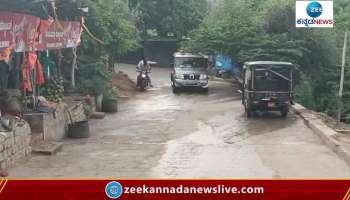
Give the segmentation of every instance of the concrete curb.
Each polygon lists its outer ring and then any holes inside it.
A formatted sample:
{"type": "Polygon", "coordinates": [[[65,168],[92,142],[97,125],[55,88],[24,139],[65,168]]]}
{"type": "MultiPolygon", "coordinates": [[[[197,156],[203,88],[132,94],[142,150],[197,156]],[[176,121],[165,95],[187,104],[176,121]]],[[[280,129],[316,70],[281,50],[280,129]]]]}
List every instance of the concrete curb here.
{"type": "Polygon", "coordinates": [[[302,118],[310,129],[312,129],[314,133],[318,135],[327,147],[329,147],[333,151],[349,165],[350,165],[350,144],[343,143],[338,141],[335,139],[336,135],[340,135],[338,133],[326,125],[321,119],[314,115],[314,114],[304,107],[298,104],[297,104],[293,106],[292,105],[292,110],[302,118]]]}

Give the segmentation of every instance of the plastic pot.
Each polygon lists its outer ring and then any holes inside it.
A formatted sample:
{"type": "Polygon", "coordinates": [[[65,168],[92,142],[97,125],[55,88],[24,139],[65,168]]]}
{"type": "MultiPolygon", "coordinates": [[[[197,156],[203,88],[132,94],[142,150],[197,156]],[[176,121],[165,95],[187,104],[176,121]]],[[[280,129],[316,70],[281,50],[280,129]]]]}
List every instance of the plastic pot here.
{"type": "Polygon", "coordinates": [[[68,126],[68,137],[72,138],[76,138],[78,139],[82,138],[86,138],[90,137],[90,133],[89,122],[87,121],[83,121],[81,122],[77,122],[73,123],[68,126]]]}
{"type": "Polygon", "coordinates": [[[102,104],[102,111],[108,113],[114,113],[118,112],[118,100],[116,99],[105,99],[102,104]]]}

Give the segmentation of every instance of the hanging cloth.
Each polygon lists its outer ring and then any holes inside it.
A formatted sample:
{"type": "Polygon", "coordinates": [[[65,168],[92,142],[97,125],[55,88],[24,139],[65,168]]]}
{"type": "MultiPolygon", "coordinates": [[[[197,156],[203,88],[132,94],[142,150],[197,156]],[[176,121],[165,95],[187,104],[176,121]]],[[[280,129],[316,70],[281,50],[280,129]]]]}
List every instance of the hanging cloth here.
{"type": "Polygon", "coordinates": [[[27,92],[31,92],[33,91],[30,75],[30,69],[26,64],[22,70],[22,77],[23,79],[21,85],[22,90],[26,91],[27,92]]]}
{"type": "Polygon", "coordinates": [[[15,47],[17,45],[13,44],[3,50],[1,51],[0,52],[0,61],[6,61],[4,62],[9,63],[10,57],[12,51],[15,47]]]}
{"type": "Polygon", "coordinates": [[[30,69],[35,69],[35,67],[37,59],[37,55],[34,53],[30,52],[27,54],[26,64],[26,66],[27,64],[30,69]]]}
{"type": "Polygon", "coordinates": [[[10,48],[6,48],[1,52],[0,53],[0,61],[3,61],[7,63],[9,62],[11,53],[11,49],[10,48]]]}
{"type": "Polygon", "coordinates": [[[45,82],[43,70],[43,67],[39,60],[40,59],[37,59],[35,67],[36,77],[36,84],[39,85],[43,85],[45,82]]]}
{"type": "Polygon", "coordinates": [[[22,70],[22,75],[23,79],[22,84],[22,90],[29,92],[33,92],[33,88],[32,83],[31,76],[30,74],[31,70],[35,70],[35,67],[37,59],[37,55],[34,53],[30,53],[32,52],[28,53],[27,53],[24,66],[22,70]]]}

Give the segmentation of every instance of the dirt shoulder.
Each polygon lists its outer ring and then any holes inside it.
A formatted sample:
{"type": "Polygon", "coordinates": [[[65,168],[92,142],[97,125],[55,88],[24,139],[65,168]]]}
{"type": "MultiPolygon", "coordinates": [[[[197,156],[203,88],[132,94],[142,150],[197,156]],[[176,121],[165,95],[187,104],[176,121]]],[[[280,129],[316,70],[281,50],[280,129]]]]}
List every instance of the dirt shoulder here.
{"type": "Polygon", "coordinates": [[[292,108],[297,114],[301,116],[302,119],[304,119],[309,128],[320,137],[324,144],[325,144],[330,148],[340,157],[344,160],[350,165],[350,134],[346,131],[350,129],[343,129],[348,125],[343,124],[341,125],[337,125],[336,121],[332,118],[320,113],[315,112],[307,109],[299,104],[295,104],[292,108]]]}
{"type": "Polygon", "coordinates": [[[138,94],[139,92],[136,86],[136,83],[132,80],[131,80],[129,76],[121,71],[120,71],[113,73],[112,81],[112,85],[113,87],[121,98],[130,98],[138,94]]]}
{"type": "Polygon", "coordinates": [[[337,120],[327,115],[327,114],[310,111],[313,115],[317,116],[318,118],[322,120],[322,122],[330,128],[334,130],[338,134],[334,138],[340,142],[348,143],[350,146],[350,126],[349,124],[341,123],[337,123],[337,120]]]}

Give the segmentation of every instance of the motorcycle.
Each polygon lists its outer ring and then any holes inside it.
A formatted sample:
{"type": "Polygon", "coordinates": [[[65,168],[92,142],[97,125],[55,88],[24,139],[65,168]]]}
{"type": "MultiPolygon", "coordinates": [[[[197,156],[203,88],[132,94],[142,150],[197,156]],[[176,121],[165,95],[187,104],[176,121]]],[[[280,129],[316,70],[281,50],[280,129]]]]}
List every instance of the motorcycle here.
{"type": "Polygon", "coordinates": [[[150,84],[149,76],[147,75],[151,72],[150,71],[142,70],[138,70],[136,71],[140,73],[137,79],[137,85],[140,89],[141,91],[145,91],[146,89],[150,84]]]}

